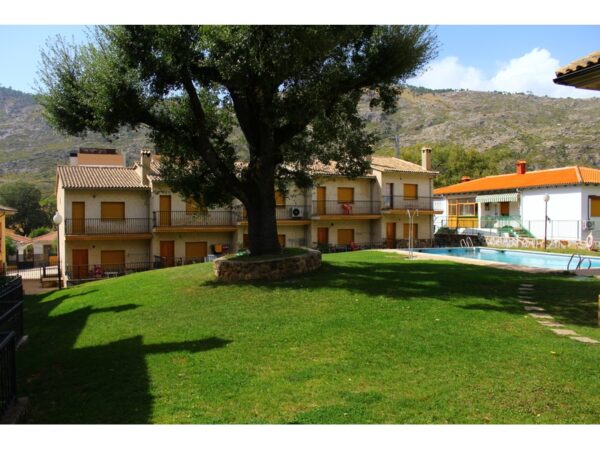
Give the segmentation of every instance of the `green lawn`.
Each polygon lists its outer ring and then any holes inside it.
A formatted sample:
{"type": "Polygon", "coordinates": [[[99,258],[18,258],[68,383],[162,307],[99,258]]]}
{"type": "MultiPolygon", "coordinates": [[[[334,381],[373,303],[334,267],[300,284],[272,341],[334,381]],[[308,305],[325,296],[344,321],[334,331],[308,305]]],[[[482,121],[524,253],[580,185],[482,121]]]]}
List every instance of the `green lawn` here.
{"type": "Polygon", "coordinates": [[[595,323],[599,280],[532,274],[444,262],[406,260],[399,256],[375,251],[324,255],[324,267],[316,274],[274,283],[216,284],[209,263],[135,274],[26,299],[26,328],[31,341],[18,353],[20,395],[30,396],[32,423],[597,423],[600,409],[600,346],[588,345],[557,336],[526,315],[516,298],[520,282],[534,282],[542,303],[556,318],[582,334],[600,340],[600,332],[595,323]]]}

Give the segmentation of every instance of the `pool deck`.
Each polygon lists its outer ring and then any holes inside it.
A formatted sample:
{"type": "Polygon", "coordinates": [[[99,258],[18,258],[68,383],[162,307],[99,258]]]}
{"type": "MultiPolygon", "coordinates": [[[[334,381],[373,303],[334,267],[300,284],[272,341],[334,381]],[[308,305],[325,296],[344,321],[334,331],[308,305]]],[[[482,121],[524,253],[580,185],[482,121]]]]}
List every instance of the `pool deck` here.
{"type": "MultiPolygon", "coordinates": [[[[529,273],[538,273],[561,274],[567,273],[565,270],[538,268],[491,261],[480,260],[474,259],[451,256],[447,255],[431,254],[421,253],[416,251],[411,253],[414,259],[425,260],[442,260],[466,264],[491,267],[500,269],[511,270],[529,273]]],[[[394,253],[400,254],[408,257],[410,254],[408,250],[393,249],[384,249],[383,252],[394,253]]],[[[590,270],[581,270],[576,272],[579,275],[593,275],[590,270]]],[[[592,270],[597,271],[597,269],[593,269],[592,270]]]]}

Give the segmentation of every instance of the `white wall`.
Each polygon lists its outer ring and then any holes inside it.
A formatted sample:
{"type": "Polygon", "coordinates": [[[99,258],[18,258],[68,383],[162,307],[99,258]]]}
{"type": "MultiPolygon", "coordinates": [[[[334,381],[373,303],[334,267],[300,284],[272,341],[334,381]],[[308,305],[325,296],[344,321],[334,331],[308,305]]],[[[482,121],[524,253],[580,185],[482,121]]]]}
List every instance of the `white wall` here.
{"type": "Polygon", "coordinates": [[[546,235],[548,239],[581,240],[582,200],[581,186],[569,186],[550,188],[525,190],[521,192],[521,214],[523,226],[538,238],[544,238],[545,203],[543,197],[547,192],[550,197],[548,204],[547,217],[549,218],[546,235]]]}

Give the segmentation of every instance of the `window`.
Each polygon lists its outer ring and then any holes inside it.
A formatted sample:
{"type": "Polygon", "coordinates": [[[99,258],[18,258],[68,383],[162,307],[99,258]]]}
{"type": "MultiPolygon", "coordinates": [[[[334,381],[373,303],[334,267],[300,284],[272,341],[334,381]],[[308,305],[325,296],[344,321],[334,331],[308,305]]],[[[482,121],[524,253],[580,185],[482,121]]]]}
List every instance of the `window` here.
{"type": "Polygon", "coordinates": [[[500,202],[500,215],[503,216],[509,216],[510,209],[510,205],[509,202],[500,202]]]}
{"type": "Polygon", "coordinates": [[[417,199],[418,197],[418,185],[416,184],[406,184],[405,182],[404,187],[404,198],[407,199],[417,199]]]}
{"type": "Polygon", "coordinates": [[[125,250],[101,250],[101,265],[105,275],[108,272],[123,272],[125,267],[125,250]]]}
{"type": "Polygon", "coordinates": [[[590,196],[590,217],[600,217],[600,196],[590,196]]]}
{"type": "Polygon", "coordinates": [[[338,229],[337,235],[337,244],[340,245],[348,245],[353,242],[354,242],[354,229],[338,229]]]}
{"type": "Polygon", "coordinates": [[[101,220],[125,220],[125,202],[101,202],[101,220]]]}
{"type": "Polygon", "coordinates": [[[418,224],[412,224],[412,231],[410,224],[406,223],[403,225],[404,239],[409,239],[410,236],[413,240],[418,238],[418,224]]]}
{"type": "Polygon", "coordinates": [[[353,203],[354,201],[354,188],[339,187],[337,191],[337,197],[338,203],[353,203]]]}

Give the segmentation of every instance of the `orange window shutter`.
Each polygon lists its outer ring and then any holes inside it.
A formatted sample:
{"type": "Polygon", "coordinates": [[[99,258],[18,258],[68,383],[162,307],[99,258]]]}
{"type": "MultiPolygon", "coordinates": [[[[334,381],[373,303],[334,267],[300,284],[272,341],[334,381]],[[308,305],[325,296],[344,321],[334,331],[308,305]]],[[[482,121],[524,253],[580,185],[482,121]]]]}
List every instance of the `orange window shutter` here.
{"type": "Polygon", "coordinates": [[[107,220],[114,219],[119,219],[121,220],[125,218],[125,206],[124,202],[101,202],[101,219],[107,220]]]}
{"type": "Polygon", "coordinates": [[[348,188],[340,187],[337,192],[338,196],[338,202],[341,203],[353,203],[354,201],[354,188],[348,188]]]}
{"type": "Polygon", "coordinates": [[[591,202],[590,209],[590,217],[600,217],[600,197],[590,197],[591,202]]]}
{"type": "Polygon", "coordinates": [[[404,184],[404,195],[405,199],[416,199],[417,197],[418,192],[418,188],[417,184],[404,184]]]}
{"type": "Polygon", "coordinates": [[[354,241],[354,229],[338,229],[338,236],[337,243],[341,245],[347,245],[354,241]]]}
{"type": "Polygon", "coordinates": [[[275,200],[276,206],[285,206],[285,198],[282,193],[278,190],[276,190],[275,193],[275,200]]]}

